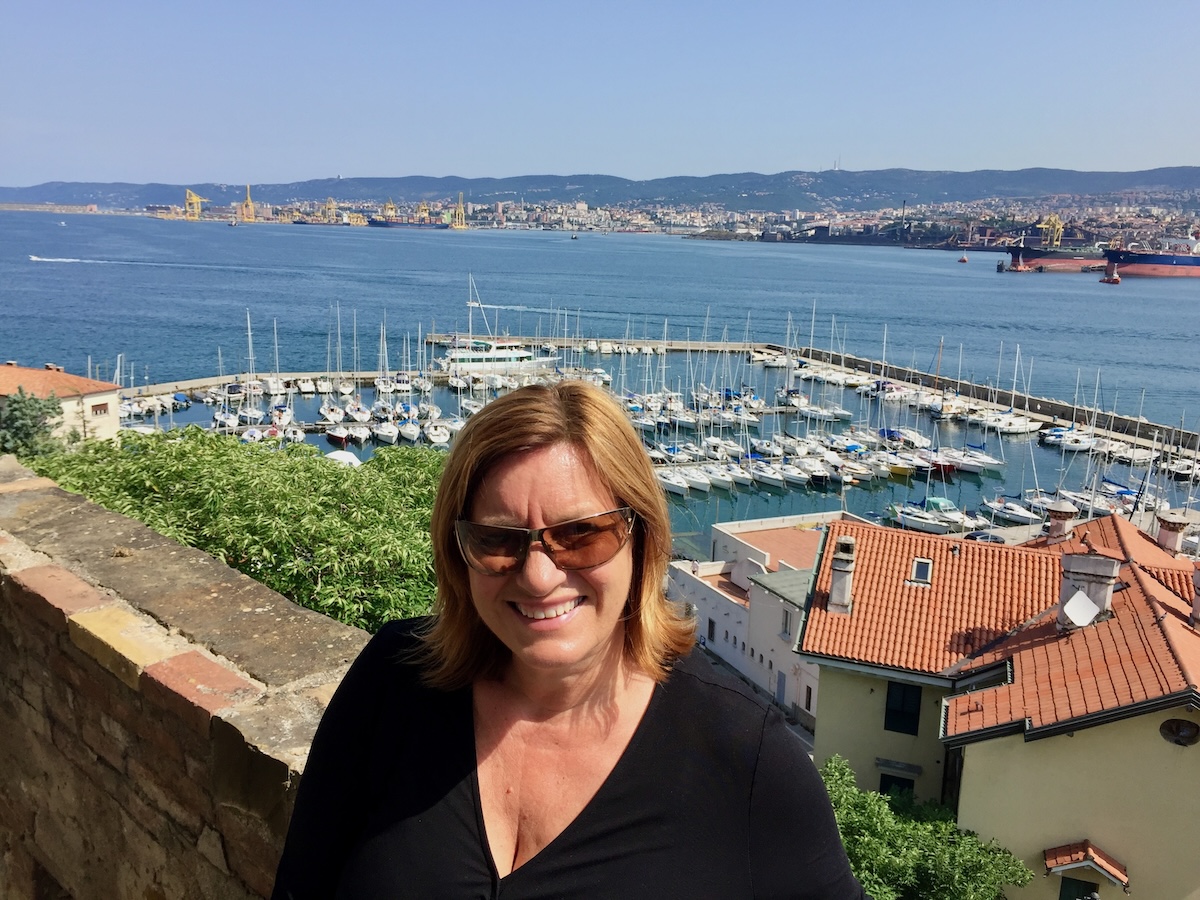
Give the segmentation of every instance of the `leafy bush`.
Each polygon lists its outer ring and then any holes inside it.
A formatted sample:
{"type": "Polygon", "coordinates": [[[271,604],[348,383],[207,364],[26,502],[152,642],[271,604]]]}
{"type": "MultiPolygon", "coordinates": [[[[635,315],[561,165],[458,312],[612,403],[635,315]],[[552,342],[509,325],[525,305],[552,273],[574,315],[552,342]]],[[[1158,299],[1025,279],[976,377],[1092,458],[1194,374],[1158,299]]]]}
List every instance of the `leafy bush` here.
{"type": "Polygon", "coordinates": [[[857,789],[854,773],[844,758],[834,755],[820,769],[831,798],[840,831],[853,871],[873,900],[1002,900],[1005,885],[1024,886],[1034,875],[1019,858],[993,841],[982,842],[975,833],[958,829],[951,811],[934,803],[916,804],[909,795],[882,795],[857,789]]]}
{"type": "Polygon", "coordinates": [[[63,415],[60,401],[52,395],[44,400],[29,394],[19,387],[17,393],[7,397],[0,407],[0,453],[10,453],[26,458],[49,452],[58,446],[51,434],[63,415]]]}
{"type": "Polygon", "coordinates": [[[389,620],[427,613],[435,592],[428,521],[444,458],[436,451],[401,447],[381,449],[372,459],[357,469],[332,463],[310,445],[244,445],[235,438],[194,427],[161,435],[123,434],[117,442],[91,442],[29,461],[37,472],[115,512],[137,519],[160,533],[215,556],[299,604],[372,632],[389,620]]]}

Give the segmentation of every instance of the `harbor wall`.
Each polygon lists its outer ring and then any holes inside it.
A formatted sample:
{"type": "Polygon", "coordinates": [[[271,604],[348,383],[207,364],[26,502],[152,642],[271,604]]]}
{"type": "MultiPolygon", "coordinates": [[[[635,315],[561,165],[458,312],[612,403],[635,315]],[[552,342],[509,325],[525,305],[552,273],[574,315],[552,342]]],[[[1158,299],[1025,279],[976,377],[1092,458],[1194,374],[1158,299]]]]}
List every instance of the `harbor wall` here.
{"type": "Polygon", "coordinates": [[[0,457],[0,896],[10,900],[109,900],[114,897],[246,900],[269,896],[300,773],[322,708],[368,636],[295,604],[215,560],[63,490],[18,465],[12,457],[0,457]]]}

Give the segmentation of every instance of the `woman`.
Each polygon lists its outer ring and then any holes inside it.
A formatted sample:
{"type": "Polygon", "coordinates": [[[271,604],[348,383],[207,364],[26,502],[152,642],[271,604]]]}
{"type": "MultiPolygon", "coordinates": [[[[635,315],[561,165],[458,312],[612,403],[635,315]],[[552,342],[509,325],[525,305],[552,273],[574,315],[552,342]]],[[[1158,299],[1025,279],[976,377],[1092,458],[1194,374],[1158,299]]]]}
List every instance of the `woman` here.
{"type": "Polygon", "coordinates": [[[439,591],[432,620],[390,624],[371,640],[336,693],[314,738],[275,886],[275,897],[565,898],[580,897],[861,898],[838,837],[827,796],[806,753],[779,717],[739,683],[717,672],[693,646],[693,625],[661,594],[670,552],[670,525],[665,500],[646,453],[620,407],[605,392],[580,382],[522,388],[489,404],[467,422],[448,460],[433,511],[432,536],[439,591]]]}

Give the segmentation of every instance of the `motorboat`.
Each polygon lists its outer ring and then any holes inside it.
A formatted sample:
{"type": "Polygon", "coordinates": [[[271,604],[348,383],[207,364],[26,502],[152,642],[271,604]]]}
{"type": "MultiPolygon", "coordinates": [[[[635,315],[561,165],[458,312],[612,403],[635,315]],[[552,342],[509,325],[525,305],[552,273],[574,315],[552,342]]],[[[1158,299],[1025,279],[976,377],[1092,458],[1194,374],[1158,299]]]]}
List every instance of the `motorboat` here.
{"type": "Polygon", "coordinates": [[[1044,515],[1031,509],[1015,500],[997,496],[994,500],[982,500],[981,506],[994,521],[1023,526],[1036,525],[1044,520],[1044,515]]]}

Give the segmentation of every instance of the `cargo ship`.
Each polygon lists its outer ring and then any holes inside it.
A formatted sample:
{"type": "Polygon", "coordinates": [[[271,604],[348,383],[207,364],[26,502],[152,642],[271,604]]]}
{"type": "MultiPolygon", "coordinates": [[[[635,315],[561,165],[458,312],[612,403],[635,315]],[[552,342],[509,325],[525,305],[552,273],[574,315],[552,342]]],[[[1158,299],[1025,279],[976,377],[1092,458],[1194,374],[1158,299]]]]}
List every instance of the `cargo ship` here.
{"type": "Polygon", "coordinates": [[[1042,233],[1037,247],[1026,247],[1024,234],[1012,245],[1007,248],[1011,258],[1008,270],[1016,272],[1076,272],[1096,270],[1104,266],[1104,258],[1100,249],[1094,246],[1062,246],[1064,224],[1057,215],[1051,214],[1035,227],[1042,233]]]}
{"type": "Polygon", "coordinates": [[[436,218],[431,215],[430,207],[424,202],[420,203],[414,215],[410,216],[400,215],[395,205],[389,200],[384,206],[380,215],[369,218],[368,225],[375,227],[394,227],[440,229],[450,229],[450,223],[440,218],[436,218]]]}
{"type": "Polygon", "coordinates": [[[1200,240],[1193,241],[1174,244],[1163,250],[1128,248],[1117,246],[1103,251],[1107,261],[1105,276],[1200,277],[1200,240]]]}
{"type": "Polygon", "coordinates": [[[1094,247],[1025,247],[1023,241],[1007,248],[1011,260],[1007,271],[1022,272],[1073,272],[1090,271],[1104,267],[1104,252],[1094,247]]]}

